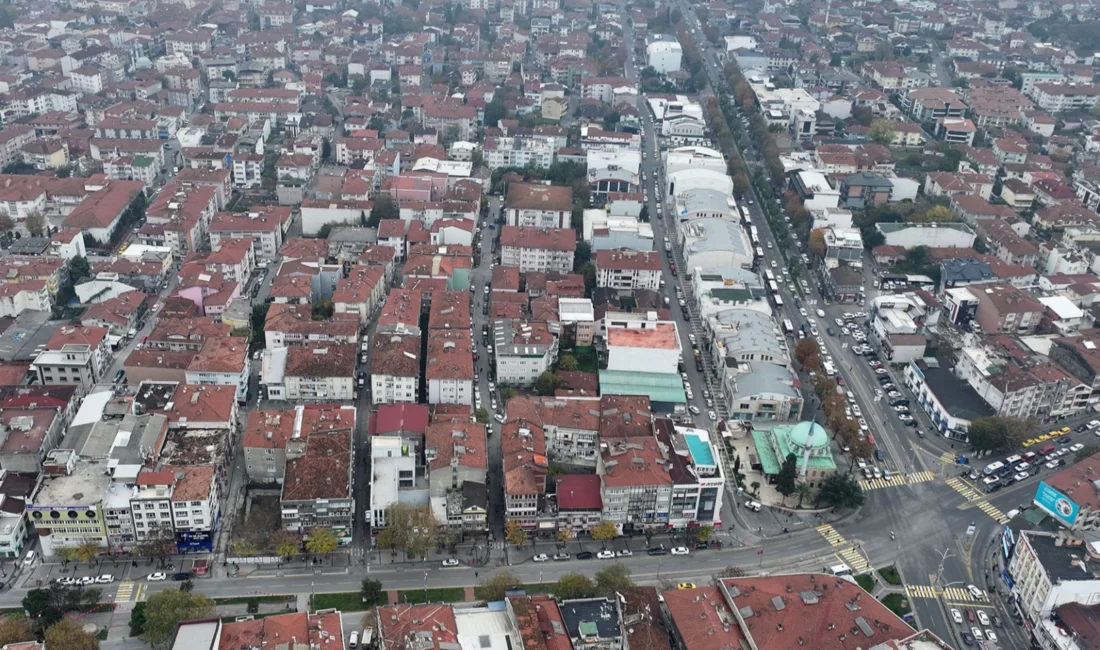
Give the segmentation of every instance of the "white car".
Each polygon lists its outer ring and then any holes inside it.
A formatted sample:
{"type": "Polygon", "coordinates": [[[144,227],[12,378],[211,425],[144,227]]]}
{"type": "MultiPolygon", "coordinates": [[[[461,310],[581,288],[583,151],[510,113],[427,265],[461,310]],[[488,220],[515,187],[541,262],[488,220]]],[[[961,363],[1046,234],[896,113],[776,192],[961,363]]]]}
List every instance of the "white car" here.
{"type": "Polygon", "coordinates": [[[156,581],[165,581],[167,578],[167,574],[163,572],[156,572],[148,575],[146,579],[151,582],[156,581]]]}
{"type": "Polygon", "coordinates": [[[966,588],[974,598],[980,600],[985,598],[985,593],[979,588],[972,584],[967,584],[966,588]]]}
{"type": "Polygon", "coordinates": [[[997,643],[997,637],[993,630],[986,628],[985,633],[986,639],[992,642],[997,643]]]}
{"type": "Polygon", "coordinates": [[[952,620],[957,624],[963,624],[963,617],[959,609],[950,609],[952,620]]]}
{"type": "Polygon", "coordinates": [[[545,554],[537,554],[531,559],[535,562],[544,562],[549,561],[549,556],[545,554]]]}
{"type": "Polygon", "coordinates": [[[74,579],[74,583],[85,586],[95,584],[97,578],[90,576],[86,576],[86,577],[74,579]]]}
{"type": "Polygon", "coordinates": [[[495,420],[499,423],[503,424],[505,420],[504,416],[501,414],[495,414],[494,416],[494,420],[495,420]]]}
{"type": "Polygon", "coordinates": [[[616,556],[619,557],[630,557],[632,556],[632,552],[628,549],[623,549],[616,552],[616,556]]]}
{"type": "Polygon", "coordinates": [[[455,558],[449,558],[442,561],[442,567],[456,567],[460,565],[459,561],[455,558]]]}
{"type": "Polygon", "coordinates": [[[977,609],[976,614],[977,618],[980,624],[987,627],[990,625],[990,620],[986,612],[977,609]]]}
{"type": "Polygon", "coordinates": [[[58,584],[69,586],[75,585],[78,581],[72,578],[68,577],[59,577],[54,581],[58,584]]]}
{"type": "Polygon", "coordinates": [[[597,553],[596,557],[601,560],[606,559],[615,559],[615,553],[610,550],[604,550],[597,553]]]}
{"type": "Polygon", "coordinates": [[[983,640],[984,638],[983,634],[981,629],[977,627],[971,627],[971,633],[975,640],[983,640]]]}
{"type": "Polygon", "coordinates": [[[689,551],[686,547],[680,546],[678,547],[674,547],[670,550],[670,554],[676,556],[684,556],[689,555],[689,551]]]}
{"type": "Polygon", "coordinates": [[[715,412],[713,411],[708,411],[708,417],[712,422],[717,420],[717,416],[715,412]]]}
{"type": "Polygon", "coordinates": [[[1099,427],[1100,427],[1100,420],[1092,420],[1087,423],[1088,428],[1091,429],[1095,429],[1099,427]]]}
{"type": "Polygon", "coordinates": [[[110,574],[104,574],[95,578],[95,583],[100,584],[109,584],[114,582],[114,576],[110,574]]]}
{"type": "Polygon", "coordinates": [[[773,269],[778,267],[777,261],[773,260],[771,262],[771,266],[773,269]]]}
{"type": "Polygon", "coordinates": [[[861,409],[858,404],[852,406],[852,410],[853,414],[857,417],[861,417],[862,415],[861,409]]]}
{"type": "Polygon", "coordinates": [[[688,405],[688,409],[691,413],[695,415],[699,415],[701,411],[700,410],[697,406],[693,405],[688,405]]]}
{"type": "Polygon", "coordinates": [[[1073,452],[1077,452],[1084,448],[1084,445],[1080,443],[1076,443],[1069,447],[1070,451],[1073,452]]]}
{"type": "Polygon", "coordinates": [[[845,328],[846,326],[844,322],[841,318],[836,318],[834,320],[838,327],[845,328]]]}
{"type": "Polygon", "coordinates": [[[1025,480],[1031,476],[1026,472],[1020,472],[1014,475],[1014,480],[1018,482],[1025,480]]]}
{"type": "Polygon", "coordinates": [[[1044,464],[1044,467],[1051,470],[1056,469],[1059,465],[1057,461],[1051,461],[1044,464]]]}

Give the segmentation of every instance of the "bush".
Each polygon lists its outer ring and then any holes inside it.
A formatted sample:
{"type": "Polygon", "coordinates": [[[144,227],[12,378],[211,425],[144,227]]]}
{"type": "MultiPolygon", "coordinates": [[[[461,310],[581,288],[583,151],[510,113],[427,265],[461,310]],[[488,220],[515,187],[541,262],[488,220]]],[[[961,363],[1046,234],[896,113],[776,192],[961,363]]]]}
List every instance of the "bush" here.
{"type": "Polygon", "coordinates": [[[254,614],[258,613],[260,604],[256,598],[250,598],[247,602],[246,609],[249,614],[254,614]]]}
{"type": "Polygon", "coordinates": [[[902,580],[900,574],[895,566],[889,566],[878,570],[880,577],[888,584],[897,586],[902,584],[902,580]]]}
{"type": "Polygon", "coordinates": [[[146,619],[145,612],[146,602],[140,602],[135,604],[131,614],[129,625],[130,633],[130,637],[138,637],[145,633],[145,625],[146,619]]]}
{"type": "Polygon", "coordinates": [[[874,577],[869,574],[863,574],[855,576],[856,583],[863,589],[869,593],[873,591],[876,583],[874,577]]]}

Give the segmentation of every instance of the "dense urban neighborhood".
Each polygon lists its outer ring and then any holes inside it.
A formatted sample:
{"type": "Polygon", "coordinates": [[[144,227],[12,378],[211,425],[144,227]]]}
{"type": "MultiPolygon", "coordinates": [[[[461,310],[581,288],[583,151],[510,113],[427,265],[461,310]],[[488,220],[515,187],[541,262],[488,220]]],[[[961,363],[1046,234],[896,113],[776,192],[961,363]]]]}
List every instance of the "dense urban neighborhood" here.
{"type": "Polygon", "coordinates": [[[1100,5],[1029,0],[638,0],[54,0],[0,4],[0,650],[736,650],[1100,649],[1100,5]]]}

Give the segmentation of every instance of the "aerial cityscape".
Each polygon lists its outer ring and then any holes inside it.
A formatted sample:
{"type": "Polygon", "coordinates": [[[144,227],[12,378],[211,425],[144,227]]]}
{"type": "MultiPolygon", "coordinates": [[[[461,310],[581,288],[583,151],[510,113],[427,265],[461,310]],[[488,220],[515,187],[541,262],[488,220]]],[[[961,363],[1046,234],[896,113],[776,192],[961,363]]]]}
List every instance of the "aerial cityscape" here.
{"type": "Polygon", "coordinates": [[[0,3],[0,650],[787,650],[1100,649],[1100,5],[1029,0],[635,0],[54,0],[0,3]]]}

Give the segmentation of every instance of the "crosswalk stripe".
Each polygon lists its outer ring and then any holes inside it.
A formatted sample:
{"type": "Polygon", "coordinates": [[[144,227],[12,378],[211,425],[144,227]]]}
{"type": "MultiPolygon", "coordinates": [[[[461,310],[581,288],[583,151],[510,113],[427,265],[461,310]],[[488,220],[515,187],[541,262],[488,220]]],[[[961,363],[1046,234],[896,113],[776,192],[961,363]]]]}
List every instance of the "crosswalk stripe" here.
{"type": "Polygon", "coordinates": [[[969,501],[979,501],[983,499],[983,495],[968,484],[957,477],[953,477],[946,480],[946,483],[962,495],[969,501]]]}
{"type": "Polygon", "coordinates": [[[911,484],[916,483],[928,482],[935,479],[935,473],[931,471],[923,471],[909,474],[907,477],[907,481],[911,484]]]}
{"type": "Polygon", "coordinates": [[[131,581],[121,581],[119,585],[115,598],[115,602],[120,603],[130,602],[133,592],[136,583],[131,581]]]}
{"type": "Polygon", "coordinates": [[[830,545],[835,547],[844,545],[846,542],[842,536],[829,524],[825,524],[817,527],[816,529],[830,544],[830,545]]]}
{"type": "Polygon", "coordinates": [[[869,490],[878,489],[886,487],[894,487],[931,481],[935,479],[935,472],[925,471],[912,473],[908,475],[900,474],[894,476],[888,480],[884,478],[861,480],[859,483],[863,490],[869,490]]]}
{"type": "Polygon", "coordinates": [[[864,573],[872,570],[872,567],[865,557],[856,550],[852,548],[848,548],[843,550],[836,554],[839,559],[846,563],[857,573],[864,573]]]}
{"type": "Polygon", "coordinates": [[[980,509],[1000,524],[1008,523],[1009,519],[1004,513],[994,506],[986,501],[982,501],[977,504],[980,509]]]}
{"type": "Polygon", "coordinates": [[[955,464],[956,458],[952,452],[945,451],[940,454],[939,460],[944,463],[955,464]]]}
{"type": "Polygon", "coordinates": [[[914,598],[921,598],[934,599],[938,597],[938,595],[934,587],[923,585],[907,585],[906,587],[909,597],[914,598]]]}

